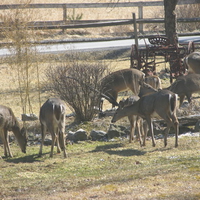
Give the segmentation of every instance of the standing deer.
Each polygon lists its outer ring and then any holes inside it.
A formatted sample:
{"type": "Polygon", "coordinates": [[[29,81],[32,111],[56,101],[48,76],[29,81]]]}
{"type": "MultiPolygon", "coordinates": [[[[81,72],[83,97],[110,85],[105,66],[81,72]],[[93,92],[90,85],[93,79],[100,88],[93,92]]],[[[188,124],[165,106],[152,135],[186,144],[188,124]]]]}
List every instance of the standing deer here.
{"type": "Polygon", "coordinates": [[[26,153],[27,138],[27,136],[25,128],[20,128],[19,122],[18,121],[13,112],[11,108],[1,105],[0,106],[0,136],[2,141],[4,145],[4,156],[7,157],[13,157],[12,153],[11,152],[9,144],[8,131],[12,131],[14,134],[20,147],[22,152],[25,153],[26,153]]]}
{"type": "Polygon", "coordinates": [[[53,151],[55,143],[57,142],[57,152],[60,153],[61,151],[61,147],[64,152],[65,159],[67,155],[65,147],[65,111],[66,109],[65,104],[61,99],[57,98],[50,98],[44,103],[40,109],[40,113],[39,117],[41,125],[42,136],[42,140],[40,148],[39,155],[40,157],[42,154],[42,150],[45,137],[47,130],[51,133],[52,139],[51,150],[50,157],[53,157],[53,151]]]}
{"type": "MultiPolygon", "coordinates": [[[[117,101],[117,97],[119,92],[124,91],[129,89],[134,93],[132,94],[138,95],[140,87],[144,82],[145,74],[142,72],[136,69],[132,68],[127,68],[129,69],[124,69],[113,72],[105,77],[101,80],[101,93],[102,93],[109,97],[112,101],[109,101],[112,103],[113,107],[118,105],[116,101],[117,101]]],[[[103,102],[101,100],[100,109],[102,112],[103,102]]]]}
{"type": "MultiPolygon", "coordinates": [[[[113,117],[112,122],[113,123],[126,116],[138,115],[139,116],[145,119],[146,119],[152,138],[152,143],[155,148],[155,141],[152,122],[152,118],[154,113],[158,114],[160,117],[164,119],[167,124],[167,127],[165,131],[164,144],[164,146],[167,146],[167,136],[172,125],[175,129],[175,133],[176,137],[175,142],[175,147],[179,147],[178,146],[179,122],[176,116],[177,102],[177,97],[178,95],[168,90],[159,90],[159,91],[142,97],[137,101],[133,104],[125,107],[123,108],[119,107],[116,111],[113,117]]],[[[146,138],[146,134],[143,135],[145,135],[144,140],[145,142],[146,138]]]]}
{"type": "Polygon", "coordinates": [[[193,52],[191,53],[184,58],[183,61],[186,67],[188,68],[189,72],[191,72],[195,73],[200,74],[200,52],[193,52]]]}
{"type": "Polygon", "coordinates": [[[176,81],[170,86],[167,89],[177,94],[180,98],[180,102],[179,107],[181,106],[184,100],[185,96],[186,96],[189,103],[191,102],[191,98],[193,93],[200,93],[200,74],[189,74],[187,75],[178,77],[176,81]]]}

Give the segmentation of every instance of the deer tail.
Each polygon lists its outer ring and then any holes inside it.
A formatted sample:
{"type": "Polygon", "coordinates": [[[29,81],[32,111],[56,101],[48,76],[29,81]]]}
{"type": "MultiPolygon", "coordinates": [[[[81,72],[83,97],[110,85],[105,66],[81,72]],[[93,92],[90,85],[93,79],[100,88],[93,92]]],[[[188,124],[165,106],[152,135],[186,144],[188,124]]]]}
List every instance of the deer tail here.
{"type": "Polygon", "coordinates": [[[178,99],[178,95],[176,94],[169,94],[170,109],[170,113],[174,113],[176,111],[178,99]]]}
{"type": "Polygon", "coordinates": [[[55,117],[57,121],[58,121],[62,120],[60,118],[65,112],[65,107],[62,105],[53,105],[53,112],[55,117]]]}

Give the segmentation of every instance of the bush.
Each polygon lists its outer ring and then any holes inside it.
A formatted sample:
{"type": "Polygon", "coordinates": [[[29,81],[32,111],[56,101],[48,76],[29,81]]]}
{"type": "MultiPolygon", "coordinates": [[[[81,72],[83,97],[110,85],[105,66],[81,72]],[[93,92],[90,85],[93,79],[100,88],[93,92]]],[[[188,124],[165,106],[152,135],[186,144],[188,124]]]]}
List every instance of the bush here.
{"type": "Polygon", "coordinates": [[[98,63],[91,64],[85,63],[79,63],[74,61],[70,64],[54,68],[50,67],[46,73],[46,76],[49,82],[48,85],[48,89],[56,95],[60,96],[76,114],[76,121],[80,122],[81,121],[88,121],[92,120],[97,113],[97,109],[94,108],[99,105],[100,95],[99,90],[100,92],[100,79],[105,75],[107,68],[106,64],[98,63]]]}

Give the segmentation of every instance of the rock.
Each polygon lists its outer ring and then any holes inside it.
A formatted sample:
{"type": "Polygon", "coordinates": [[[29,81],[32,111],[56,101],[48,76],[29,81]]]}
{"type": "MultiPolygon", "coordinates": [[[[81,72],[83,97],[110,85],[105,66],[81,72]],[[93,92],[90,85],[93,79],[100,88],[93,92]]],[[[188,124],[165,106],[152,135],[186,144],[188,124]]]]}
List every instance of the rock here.
{"type": "MultiPolygon", "coordinates": [[[[80,129],[74,133],[74,136],[73,141],[75,142],[80,141],[84,141],[88,139],[88,136],[85,130],[81,129],[80,129]]],[[[68,137],[67,139],[69,139],[68,137]]]]}
{"type": "Polygon", "coordinates": [[[118,125],[111,124],[109,129],[107,133],[108,137],[108,139],[111,139],[117,137],[125,137],[131,132],[127,130],[129,129],[125,129],[127,128],[123,126],[118,126],[118,125]]]}
{"type": "Polygon", "coordinates": [[[75,132],[69,131],[69,133],[67,135],[67,140],[72,141],[74,141],[75,137],[75,135],[74,137],[75,132]]]}
{"type": "Polygon", "coordinates": [[[82,129],[78,129],[80,130],[76,131],[74,137],[75,135],[75,141],[83,141],[88,139],[88,137],[86,131],[82,129]]]}
{"type": "Polygon", "coordinates": [[[98,140],[102,140],[107,139],[107,133],[103,131],[99,130],[92,130],[90,134],[91,139],[94,141],[98,140]]]}
{"type": "Polygon", "coordinates": [[[22,114],[21,117],[22,117],[22,121],[31,121],[38,120],[38,117],[34,114],[22,114]]]}

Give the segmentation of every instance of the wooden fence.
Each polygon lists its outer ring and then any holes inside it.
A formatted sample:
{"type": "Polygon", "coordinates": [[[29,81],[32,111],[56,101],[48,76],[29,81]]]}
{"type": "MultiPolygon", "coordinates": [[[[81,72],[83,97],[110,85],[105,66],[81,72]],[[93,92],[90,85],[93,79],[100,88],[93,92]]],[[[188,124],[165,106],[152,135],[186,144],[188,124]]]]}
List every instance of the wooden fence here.
{"type": "MultiPolygon", "coordinates": [[[[48,21],[38,22],[40,21],[34,22],[29,24],[29,28],[38,29],[65,29],[88,28],[95,27],[110,26],[125,25],[129,24],[133,24],[133,19],[117,20],[103,20],[97,21],[93,20],[87,21],[80,20],[82,21],[76,21],[75,23],[71,24],[67,21],[67,9],[72,8],[92,8],[125,7],[137,7],[138,9],[138,19],[136,19],[136,23],[140,24],[139,25],[139,31],[143,33],[143,24],[148,23],[164,23],[164,19],[144,19],[143,16],[143,11],[145,7],[152,6],[164,6],[163,1],[154,1],[152,2],[129,2],[119,3],[121,2],[115,3],[71,3],[49,4],[26,4],[28,5],[18,4],[0,5],[0,10],[13,9],[39,9],[44,8],[42,9],[55,8],[62,8],[63,10],[63,19],[60,21],[48,21]]],[[[200,0],[179,0],[177,5],[195,4],[199,4],[200,0]]],[[[179,22],[200,22],[200,18],[183,18],[176,20],[179,22]]],[[[2,24],[0,24],[0,28],[1,27],[5,26],[2,24]]]]}

